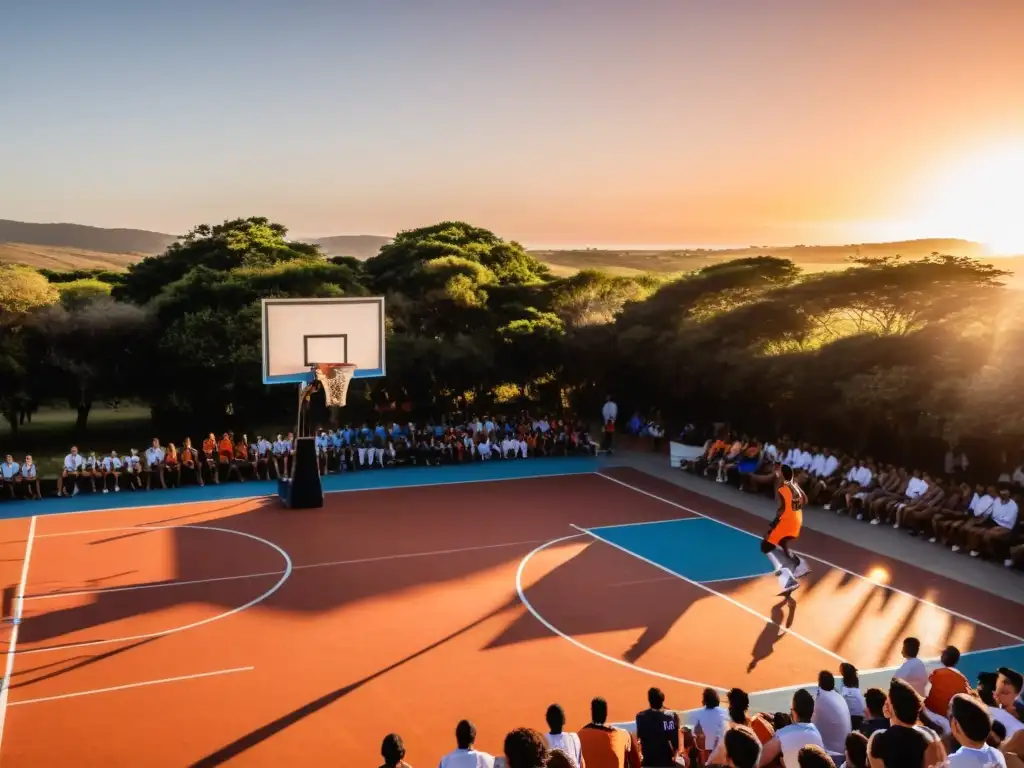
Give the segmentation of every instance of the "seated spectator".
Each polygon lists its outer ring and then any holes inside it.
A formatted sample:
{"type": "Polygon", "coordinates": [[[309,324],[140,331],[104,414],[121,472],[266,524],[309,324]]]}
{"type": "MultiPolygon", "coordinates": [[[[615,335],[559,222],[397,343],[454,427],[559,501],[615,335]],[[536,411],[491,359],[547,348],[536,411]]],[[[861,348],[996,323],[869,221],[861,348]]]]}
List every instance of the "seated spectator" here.
{"type": "Polygon", "coordinates": [[[134,492],[143,487],[142,483],[143,469],[141,460],[138,454],[138,448],[132,448],[124,460],[124,476],[129,488],[134,492]]]}
{"type": "Polygon", "coordinates": [[[98,459],[95,451],[90,451],[83,463],[81,474],[81,479],[89,481],[89,486],[92,493],[96,493],[96,479],[102,479],[102,468],[100,460],[98,459]]]}
{"type": "Polygon", "coordinates": [[[255,471],[256,479],[271,479],[272,455],[273,447],[271,443],[262,436],[258,435],[256,440],[255,463],[255,471]]]}
{"type": "Polygon", "coordinates": [[[1018,504],[1011,498],[1009,488],[1005,486],[1000,489],[998,498],[994,500],[989,517],[973,526],[965,532],[964,543],[972,557],[983,555],[987,558],[1006,563],[1009,558],[1010,543],[1018,523],[1018,504]]]}
{"type": "Polygon", "coordinates": [[[809,745],[800,749],[797,758],[799,768],[836,768],[835,763],[828,753],[822,748],[816,745],[809,745]]]}
{"type": "Polygon", "coordinates": [[[181,466],[179,453],[175,444],[173,442],[168,444],[164,457],[164,462],[163,469],[165,477],[170,480],[172,487],[178,487],[181,483],[181,466]]]}
{"type": "Polygon", "coordinates": [[[528,728],[517,728],[506,735],[504,742],[504,752],[507,768],[545,768],[548,754],[548,749],[543,735],[535,730],[528,728]]]}
{"type": "Polygon", "coordinates": [[[719,740],[725,733],[729,719],[728,711],[721,706],[719,694],[714,689],[706,688],[703,692],[702,697],[703,707],[693,715],[694,733],[697,742],[698,748],[707,753],[713,753],[719,740]]]}
{"type": "Polygon", "coordinates": [[[791,767],[798,764],[798,753],[804,746],[813,745],[823,748],[821,736],[816,727],[811,722],[814,714],[815,700],[808,691],[801,689],[794,693],[790,714],[792,723],[776,730],[775,736],[763,747],[759,766],[769,766],[781,757],[784,766],[791,767]]]}
{"type": "Polygon", "coordinates": [[[639,747],[633,736],[624,730],[607,725],[607,702],[599,697],[591,701],[591,722],[579,731],[583,756],[588,768],[641,768],[639,747]]]}
{"type": "Polygon", "coordinates": [[[940,504],[945,497],[945,490],[942,486],[940,481],[933,480],[928,473],[924,473],[922,481],[927,484],[926,490],[915,499],[897,505],[894,511],[894,530],[903,527],[907,527],[906,522],[908,517],[912,522],[909,529],[916,535],[918,527],[917,521],[919,516],[928,519],[932,513],[932,508],[940,504]]]}
{"type": "Polygon", "coordinates": [[[858,471],[857,483],[858,487],[849,500],[849,507],[850,513],[855,515],[857,520],[864,520],[866,515],[870,518],[870,506],[880,496],[889,493],[890,488],[898,489],[904,481],[899,471],[892,468],[881,470],[869,460],[865,462],[863,470],[858,471]]]}
{"type": "Polygon", "coordinates": [[[199,457],[199,453],[193,446],[190,437],[185,437],[180,453],[180,467],[185,476],[191,476],[199,487],[204,485],[199,457]]]}
{"type": "Polygon", "coordinates": [[[948,536],[953,552],[958,552],[972,540],[975,529],[981,530],[987,527],[998,492],[994,485],[983,489],[980,484],[969,508],[971,514],[970,518],[959,525],[948,529],[948,536]]]}
{"type": "Polygon", "coordinates": [[[932,671],[929,676],[929,689],[924,704],[924,713],[929,720],[941,726],[947,734],[950,729],[948,718],[950,703],[955,695],[969,693],[971,689],[967,679],[956,667],[960,659],[960,652],[955,646],[948,646],[941,654],[941,667],[932,671]]]}
{"type": "Polygon", "coordinates": [[[1024,726],[1016,706],[1016,702],[1024,687],[1024,677],[1019,672],[1003,666],[999,669],[993,695],[994,699],[994,704],[990,706],[990,713],[994,721],[1003,725],[1006,730],[1006,740],[1012,739],[1019,733],[1024,730],[1024,726]]]}
{"type": "Polygon", "coordinates": [[[883,730],[888,727],[888,719],[885,714],[887,696],[885,692],[878,688],[870,688],[865,693],[865,720],[858,729],[862,733],[868,738],[876,731],[883,730]]]}
{"type": "Polygon", "coordinates": [[[69,453],[65,457],[61,473],[57,481],[57,496],[69,496],[67,489],[69,485],[72,487],[71,497],[77,495],[79,491],[78,482],[83,466],[83,458],[79,455],[77,446],[72,446],[69,453]]]}
{"type": "Polygon", "coordinates": [[[835,512],[839,514],[852,508],[853,495],[861,489],[858,480],[858,472],[864,469],[864,461],[852,461],[846,470],[832,494],[831,500],[824,504],[824,509],[835,512]]]}
{"type": "Polygon", "coordinates": [[[152,486],[153,477],[156,476],[162,488],[166,488],[166,484],[164,470],[164,459],[166,454],[158,439],[154,438],[150,447],[145,452],[145,463],[143,468],[145,472],[145,486],[146,490],[150,490],[152,486]]]}
{"type": "Polygon", "coordinates": [[[564,731],[566,720],[564,711],[559,704],[551,704],[546,713],[546,721],[550,730],[546,737],[548,745],[551,749],[560,749],[573,759],[578,767],[582,768],[582,749],[580,739],[576,733],[564,731]]]}
{"type": "Polygon", "coordinates": [[[762,744],[755,733],[749,728],[745,726],[736,726],[728,730],[724,735],[715,753],[711,755],[708,765],[723,766],[730,768],[756,768],[759,764],[762,748],[762,744]]]}
{"type": "Polygon", "coordinates": [[[0,467],[0,490],[6,491],[12,499],[16,497],[16,488],[21,481],[21,466],[14,461],[13,455],[7,454],[4,462],[0,467]]]}
{"type": "Polygon", "coordinates": [[[818,688],[811,722],[817,729],[821,737],[824,748],[831,755],[839,757],[844,753],[846,738],[852,730],[851,714],[843,696],[835,690],[835,676],[825,669],[818,674],[818,688]]]}
{"type": "Polygon", "coordinates": [[[997,749],[987,744],[992,727],[992,719],[983,703],[978,699],[970,695],[961,693],[952,698],[949,713],[950,731],[958,747],[947,759],[947,768],[974,768],[988,766],[1006,766],[1005,761],[997,749]]]}
{"type": "Polygon", "coordinates": [[[966,483],[960,483],[956,490],[947,495],[943,503],[935,512],[928,523],[930,527],[930,543],[940,542],[949,547],[947,540],[947,529],[966,521],[970,518],[969,508],[973,498],[971,487],[966,483]]]}
{"type": "Polygon", "coordinates": [[[237,477],[239,482],[244,482],[251,467],[250,457],[247,436],[243,434],[240,440],[234,443],[233,454],[233,458],[229,467],[228,478],[237,477]]]}
{"type": "Polygon", "coordinates": [[[116,451],[111,451],[111,453],[103,459],[101,464],[102,472],[103,493],[107,493],[112,489],[116,492],[120,491],[119,481],[123,464],[116,451]]]}
{"type": "Polygon", "coordinates": [[[847,736],[844,754],[844,761],[841,768],[868,768],[868,758],[867,754],[868,742],[868,738],[863,734],[856,730],[847,736]]]}
{"type": "Polygon", "coordinates": [[[890,721],[888,728],[874,732],[869,740],[868,751],[871,768],[930,768],[941,763],[946,758],[943,744],[934,732],[918,724],[924,702],[913,686],[897,677],[890,684],[885,712],[890,721]]]}
{"type": "Polygon", "coordinates": [[[475,726],[467,720],[462,720],[457,725],[455,733],[457,745],[456,749],[444,756],[440,761],[439,768],[494,768],[494,757],[487,753],[476,750],[475,745],[477,734],[475,726]]]}
{"type": "Polygon", "coordinates": [[[858,670],[851,663],[841,663],[840,668],[843,687],[841,694],[846,703],[850,714],[851,726],[854,730],[858,729],[863,722],[866,715],[865,695],[861,692],[858,670]]]}
{"type": "Polygon", "coordinates": [[[551,749],[548,754],[547,761],[545,764],[546,768],[578,768],[578,764],[561,749],[551,749]]]}
{"type": "Polygon", "coordinates": [[[734,688],[729,691],[727,695],[729,723],[730,728],[739,725],[750,728],[755,734],[761,744],[765,744],[774,736],[775,730],[772,724],[765,716],[758,714],[753,716],[749,715],[749,697],[746,692],[738,688],[734,688]]]}
{"type": "Polygon", "coordinates": [[[280,477],[290,477],[290,469],[289,465],[292,452],[293,436],[290,432],[287,440],[283,439],[281,433],[277,435],[272,447],[274,470],[275,476],[280,477]]]}
{"type": "Polygon", "coordinates": [[[874,525],[891,522],[898,508],[916,500],[926,492],[931,485],[923,478],[920,470],[915,469],[907,480],[906,485],[899,490],[875,501],[871,507],[871,516],[870,523],[874,525]]]}
{"type": "Polygon", "coordinates": [[[911,686],[921,697],[925,694],[928,682],[928,672],[923,662],[918,658],[921,644],[919,638],[909,637],[904,639],[901,651],[905,661],[895,673],[894,677],[901,679],[911,686]]]}
{"type": "Polygon", "coordinates": [[[679,716],[674,712],[664,710],[665,695],[659,688],[651,688],[648,692],[649,708],[637,714],[635,718],[637,738],[639,742],[644,767],[670,768],[675,765],[682,746],[680,731],[681,726],[679,716]]]}
{"type": "Polygon", "coordinates": [[[24,487],[26,495],[31,499],[42,499],[40,481],[38,475],[38,470],[31,455],[26,455],[20,467],[20,482],[24,487]]]}
{"type": "Polygon", "coordinates": [[[218,466],[219,460],[218,443],[213,432],[211,432],[203,442],[201,455],[202,471],[209,475],[211,482],[217,485],[220,481],[218,466]]]}
{"type": "Polygon", "coordinates": [[[224,432],[218,444],[217,452],[218,468],[218,475],[223,475],[225,479],[230,479],[232,472],[232,468],[235,457],[235,452],[234,443],[231,436],[228,432],[224,432]]]}
{"type": "Polygon", "coordinates": [[[840,462],[828,447],[813,458],[809,472],[810,478],[806,489],[811,504],[818,504],[823,499],[831,500],[834,493],[834,488],[839,482],[835,479],[839,476],[840,462]]]}
{"type": "Polygon", "coordinates": [[[405,761],[406,752],[403,740],[398,734],[393,733],[387,735],[384,739],[381,748],[381,755],[384,761],[381,768],[412,768],[405,761]]]}

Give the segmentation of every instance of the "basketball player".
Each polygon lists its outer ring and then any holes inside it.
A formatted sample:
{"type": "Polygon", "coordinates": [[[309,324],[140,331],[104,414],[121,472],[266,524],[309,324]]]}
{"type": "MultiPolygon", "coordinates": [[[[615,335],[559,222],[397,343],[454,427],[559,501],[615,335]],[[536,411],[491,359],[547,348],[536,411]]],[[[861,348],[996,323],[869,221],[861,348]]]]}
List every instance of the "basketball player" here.
{"type": "Polygon", "coordinates": [[[802,527],[802,509],[807,500],[807,496],[794,481],[793,468],[787,465],[780,465],[776,471],[781,481],[776,493],[779,505],[779,510],[761,546],[761,550],[771,562],[781,588],[780,596],[787,596],[797,589],[799,585],[797,578],[807,574],[810,570],[804,559],[791,553],[788,545],[799,537],[802,527]]]}

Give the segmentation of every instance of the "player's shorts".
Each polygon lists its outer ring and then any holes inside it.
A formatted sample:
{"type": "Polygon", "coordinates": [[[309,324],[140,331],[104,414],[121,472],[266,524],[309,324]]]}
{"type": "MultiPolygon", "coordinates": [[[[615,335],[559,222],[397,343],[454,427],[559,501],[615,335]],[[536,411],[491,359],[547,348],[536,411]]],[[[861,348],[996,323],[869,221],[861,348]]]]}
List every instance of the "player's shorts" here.
{"type": "Polygon", "coordinates": [[[785,515],[773,529],[768,534],[765,540],[772,545],[779,546],[784,539],[794,539],[799,537],[802,527],[802,521],[790,515],[785,515]]]}

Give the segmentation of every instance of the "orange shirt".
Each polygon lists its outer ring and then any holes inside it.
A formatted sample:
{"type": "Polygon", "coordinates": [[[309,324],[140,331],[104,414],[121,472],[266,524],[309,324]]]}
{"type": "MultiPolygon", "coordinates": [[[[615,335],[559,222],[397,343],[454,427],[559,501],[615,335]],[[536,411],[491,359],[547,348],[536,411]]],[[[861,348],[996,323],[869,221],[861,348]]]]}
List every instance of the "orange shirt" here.
{"type": "Polygon", "coordinates": [[[178,460],[178,456],[177,452],[168,451],[165,455],[165,463],[169,465],[173,465],[177,464],[178,460]]]}
{"type": "Polygon", "coordinates": [[[248,449],[247,445],[243,441],[235,446],[235,458],[240,460],[244,460],[248,459],[248,449]]]}
{"type": "Polygon", "coordinates": [[[714,456],[718,453],[725,450],[728,446],[726,442],[722,440],[716,440],[711,446],[708,451],[707,455],[709,458],[714,456]]]}
{"type": "Polygon", "coordinates": [[[233,445],[230,439],[226,438],[220,441],[219,446],[219,453],[222,458],[231,459],[234,455],[234,450],[233,445]]]}
{"type": "Polygon", "coordinates": [[[202,445],[203,450],[207,455],[211,455],[216,452],[217,444],[215,440],[211,439],[205,439],[202,445]]]}
{"type": "Polygon", "coordinates": [[[968,693],[970,689],[969,683],[963,674],[954,668],[943,667],[933,671],[929,677],[931,687],[925,701],[925,705],[929,711],[942,717],[948,717],[950,702],[955,695],[962,693],[968,693]]]}
{"type": "Polygon", "coordinates": [[[640,768],[641,763],[638,745],[630,733],[621,729],[591,725],[587,725],[578,732],[581,743],[583,758],[589,768],[640,768]]]}

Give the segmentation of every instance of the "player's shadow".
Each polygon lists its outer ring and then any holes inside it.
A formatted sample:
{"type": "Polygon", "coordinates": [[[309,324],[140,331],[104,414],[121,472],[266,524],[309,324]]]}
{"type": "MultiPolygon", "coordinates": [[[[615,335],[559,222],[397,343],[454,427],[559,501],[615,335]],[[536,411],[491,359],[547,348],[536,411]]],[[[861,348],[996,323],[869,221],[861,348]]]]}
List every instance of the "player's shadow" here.
{"type": "Polygon", "coordinates": [[[787,595],[771,608],[770,617],[771,621],[765,623],[764,628],[756,640],[751,652],[751,660],[747,668],[747,673],[751,672],[762,662],[769,658],[772,654],[778,641],[786,634],[785,630],[791,628],[795,620],[797,604],[793,597],[787,595]]]}

